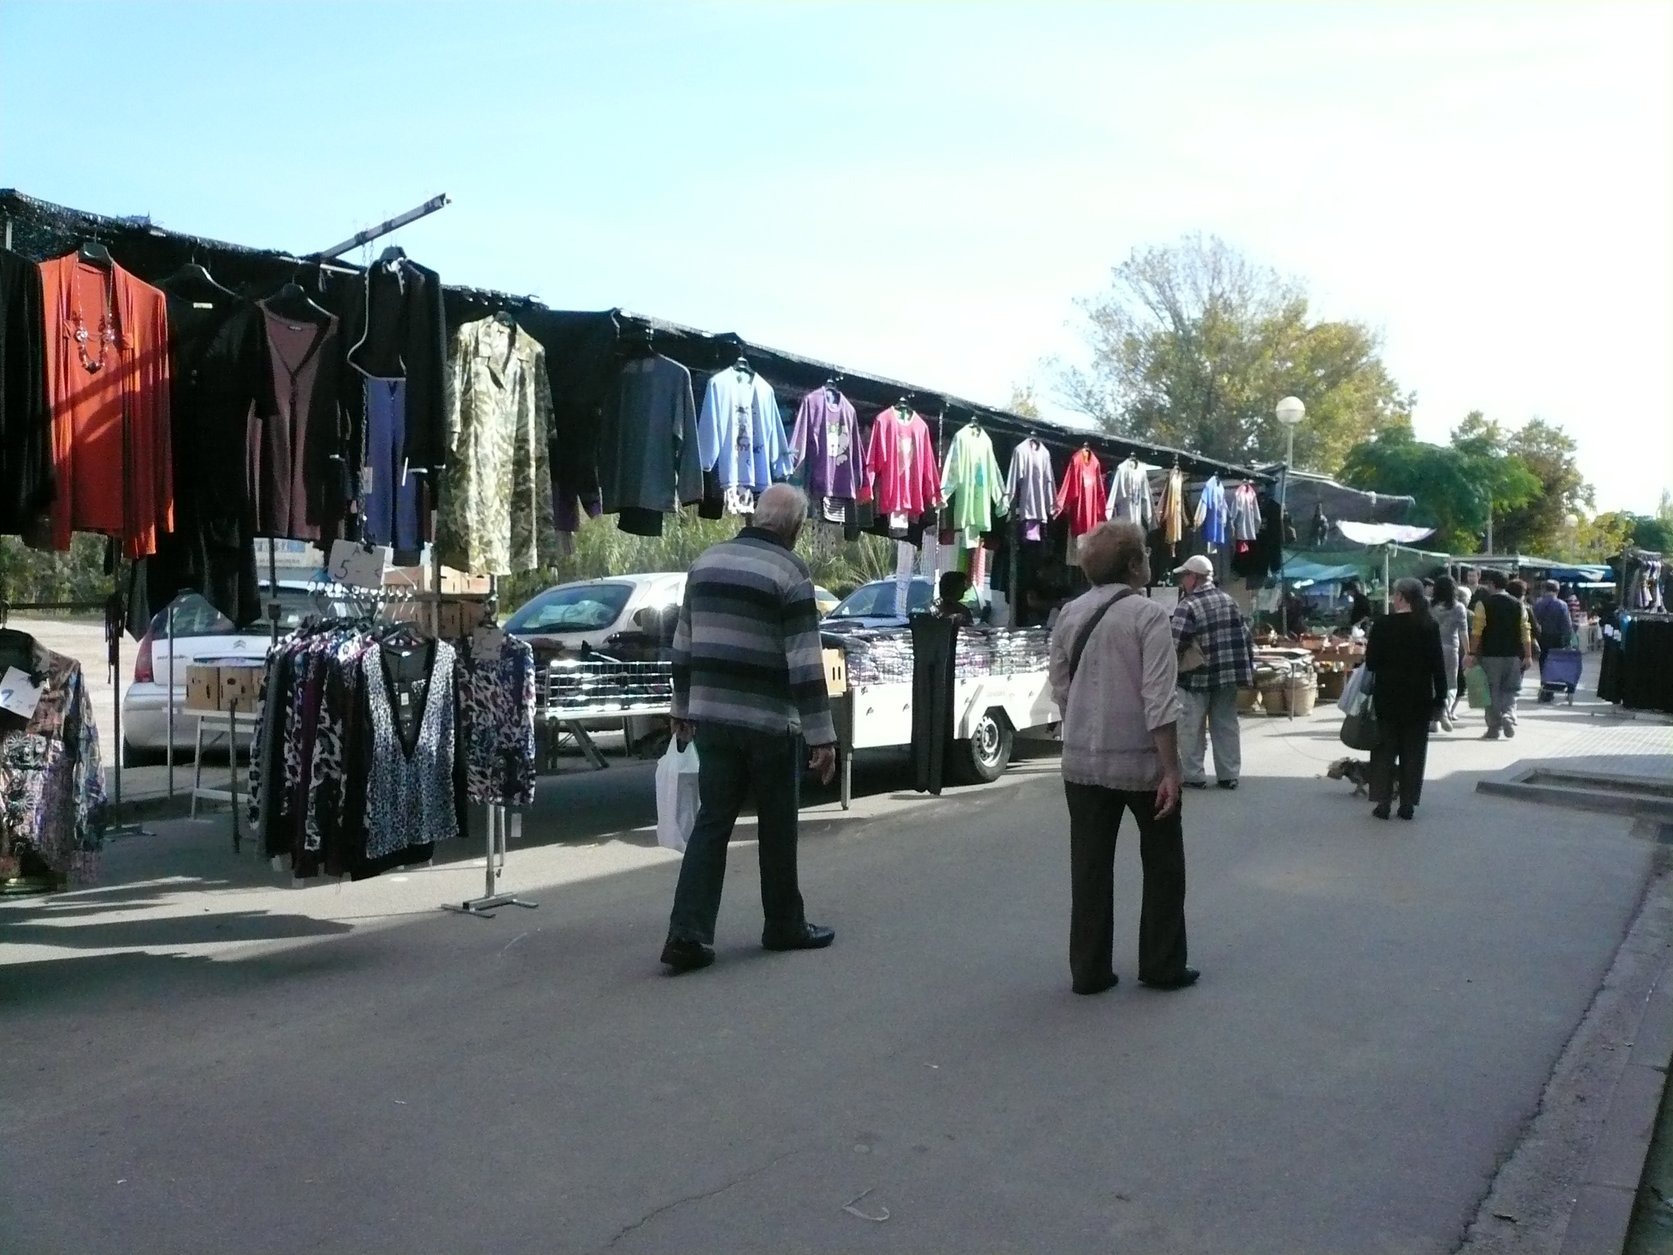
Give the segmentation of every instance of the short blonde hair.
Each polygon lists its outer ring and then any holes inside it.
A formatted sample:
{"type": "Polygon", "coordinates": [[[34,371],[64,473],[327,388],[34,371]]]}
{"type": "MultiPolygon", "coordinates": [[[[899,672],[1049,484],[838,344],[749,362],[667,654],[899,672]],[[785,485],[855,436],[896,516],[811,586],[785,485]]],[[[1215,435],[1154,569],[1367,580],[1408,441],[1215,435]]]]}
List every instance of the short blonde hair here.
{"type": "Polygon", "coordinates": [[[1137,567],[1146,554],[1146,535],[1138,525],[1130,522],[1104,522],[1080,537],[1078,553],[1083,571],[1092,585],[1107,585],[1121,580],[1137,567]]]}

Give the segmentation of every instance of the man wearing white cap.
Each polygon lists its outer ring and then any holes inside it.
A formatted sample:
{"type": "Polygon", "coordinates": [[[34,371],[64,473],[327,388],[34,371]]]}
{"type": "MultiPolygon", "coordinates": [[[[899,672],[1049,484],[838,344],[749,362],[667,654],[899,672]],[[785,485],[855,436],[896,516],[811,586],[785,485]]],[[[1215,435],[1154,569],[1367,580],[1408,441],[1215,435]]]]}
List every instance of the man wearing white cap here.
{"type": "Polygon", "coordinates": [[[1235,600],[1214,585],[1214,568],[1207,556],[1192,556],[1174,572],[1181,595],[1171,623],[1179,658],[1179,686],[1183,712],[1178,731],[1182,784],[1192,788],[1206,788],[1205,755],[1207,739],[1211,738],[1217,784],[1222,789],[1236,789],[1240,778],[1241,754],[1236,691],[1253,683],[1252,644],[1248,626],[1235,600]]]}

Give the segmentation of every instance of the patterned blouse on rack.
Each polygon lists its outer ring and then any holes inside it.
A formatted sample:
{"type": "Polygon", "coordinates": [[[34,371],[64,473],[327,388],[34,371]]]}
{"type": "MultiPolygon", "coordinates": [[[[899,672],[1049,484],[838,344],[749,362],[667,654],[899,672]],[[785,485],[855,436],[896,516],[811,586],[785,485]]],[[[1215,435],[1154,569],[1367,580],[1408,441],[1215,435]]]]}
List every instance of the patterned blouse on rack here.
{"type": "Polygon", "coordinates": [[[472,801],[524,807],[533,801],[535,785],[535,690],[533,649],[525,642],[501,634],[499,647],[479,656],[476,636],[462,643],[459,653],[460,734],[465,738],[467,793],[472,801]]]}
{"type": "Polygon", "coordinates": [[[79,662],[35,645],[34,675],[45,679],[39,700],[30,718],[0,711],[0,874],[17,875],[21,846],[28,846],[54,873],[77,885],[96,878],[104,824],[105,799],[96,725],[79,662]]]}
{"type": "Polygon", "coordinates": [[[451,839],[460,836],[454,787],[456,713],[453,700],[455,651],[445,641],[436,641],[423,706],[411,747],[406,742],[389,696],[381,648],[366,650],[361,663],[371,727],[367,731],[374,752],[368,764],[365,811],[366,857],[375,860],[384,858],[408,846],[451,839]]]}

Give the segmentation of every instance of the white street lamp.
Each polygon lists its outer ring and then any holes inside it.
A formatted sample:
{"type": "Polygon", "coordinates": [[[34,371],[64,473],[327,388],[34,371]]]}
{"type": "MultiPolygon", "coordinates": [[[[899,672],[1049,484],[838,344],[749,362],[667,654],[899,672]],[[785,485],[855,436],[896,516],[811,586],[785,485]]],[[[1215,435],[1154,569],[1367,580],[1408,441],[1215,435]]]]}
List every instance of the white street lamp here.
{"type": "Polygon", "coordinates": [[[1305,416],[1305,404],[1296,396],[1287,396],[1277,403],[1275,412],[1277,419],[1285,427],[1287,440],[1283,474],[1280,484],[1280,617],[1282,634],[1288,635],[1287,611],[1288,605],[1282,527],[1287,520],[1287,487],[1294,456],[1294,432],[1305,416]]]}

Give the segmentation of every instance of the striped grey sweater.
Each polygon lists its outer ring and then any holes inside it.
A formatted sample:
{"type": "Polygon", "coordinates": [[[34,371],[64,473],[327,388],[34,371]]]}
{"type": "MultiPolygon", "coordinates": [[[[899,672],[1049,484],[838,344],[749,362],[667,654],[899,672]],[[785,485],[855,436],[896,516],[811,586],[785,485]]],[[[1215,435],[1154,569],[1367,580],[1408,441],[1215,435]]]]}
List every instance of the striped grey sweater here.
{"type": "Polygon", "coordinates": [[[799,730],[810,746],[836,743],[821,655],[818,615],[810,573],[803,561],[768,531],[746,526],[735,539],[712,546],[691,566],[673,647],[674,718],[777,733],[799,730]]]}

